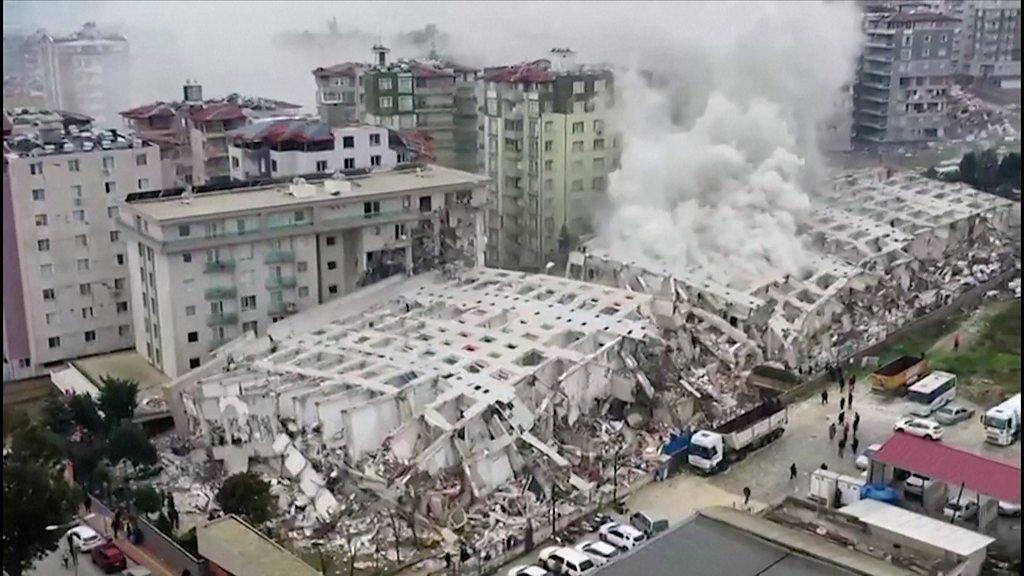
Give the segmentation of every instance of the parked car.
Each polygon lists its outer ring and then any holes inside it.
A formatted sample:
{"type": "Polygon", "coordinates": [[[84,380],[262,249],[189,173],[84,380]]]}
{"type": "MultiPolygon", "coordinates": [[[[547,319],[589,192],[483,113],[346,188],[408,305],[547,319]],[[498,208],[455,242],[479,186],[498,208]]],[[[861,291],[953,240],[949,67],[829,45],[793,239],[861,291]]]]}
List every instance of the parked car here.
{"type": "Polygon", "coordinates": [[[904,417],[897,421],[892,430],[898,432],[902,432],[932,440],[939,440],[943,434],[943,428],[936,421],[921,418],[909,417],[904,417]]]}
{"type": "Polygon", "coordinates": [[[975,410],[963,406],[946,404],[947,405],[937,410],[933,415],[934,419],[941,424],[946,425],[952,425],[971,418],[975,415],[975,410]]]}
{"type": "Polygon", "coordinates": [[[934,482],[933,480],[919,474],[911,473],[904,481],[905,490],[910,493],[919,495],[923,494],[924,490],[934,482]]]}
{"type": "Polygon", "coordinates": [[[551,572],[544,568],[534,565],[524,565],[520,566],[514,567],[507,572],[508,576],[551,576],[551,572]]]}
{"type": "Polygon", "coordinates": [[[634,527],[642,532],[649,539],[659,533],[668,529],[668,521],[660,518],[655,518],[645,512],[637,511],[630,516],[630,524],[634,527]]]}
{"type": "Polygon", "coordinates": [[[93,563],[106,573],[110,573],[116,571],[125,570],[127,566],[127,559],[123,553],[114,542],[108,541],[92,549],[90,553],[93,563]]]}
{"type": "Polygon", "coordinates": [[[613,545],[623,550],[630,550],[640,545],[647,539],[645,535],[634,527],[616,522],[612,522],[601,527],[598,532],[600,539],[613,545]]]}
{"type": "Polygon", "coordinates": [[[105,541],[97,532],[87,525],[79,525],[69,530],[65,535],[65,542],[70,538],[71,543],[75,550],[79,552],[88,552],[102,545],[105,541]]]}
{"type": "Polygon", "coordinates": [[[566,576],[582,576],[596,571],[597,567],[596,563],[586,555],[571,548],[552,546],[541,550],[538,557],[541,563],[553,572],[566,576]]]}
{"type": "Polygon", "coordinates": [[[135,566],[122,571],[119,576],[153,576],[152,572],[146,568],[142,566],[135,566]]]}
{"type": "Polygon", "coordinates": [[[882,444],[871,444],[861,454],[857,456],[855,463],[856,467],[861,470],[867,470],[870,465],[870,459],[877,451],[881,449],[882,444]]]}
{"type": "Polygon", "coordinates": [[[1004,516],[1015,517],[1021,515],[1021,507],[1019,503],[1015,503],[1003,501],[999,501],[998,506],[998,514],[1004,516]]]}
{"type": "Polygon", "coordinates": [[[602,565],[608,562],[613,558],[618,555],[619,551],[616,547],[606,542],[595,540],[587,540],[576,545],[575,549],[585,554],[594,560],[596,564],[602,565]]]}
{"type": "Polygon", "coordinates": [[[948,501],[943,510],[943,514],[945,518],[951,521],[956,520],[966,522],[972,521],[976,519],[979,509],[978,504],[973,500],[961,497],[959,503],[955,497],[948,501]]]}

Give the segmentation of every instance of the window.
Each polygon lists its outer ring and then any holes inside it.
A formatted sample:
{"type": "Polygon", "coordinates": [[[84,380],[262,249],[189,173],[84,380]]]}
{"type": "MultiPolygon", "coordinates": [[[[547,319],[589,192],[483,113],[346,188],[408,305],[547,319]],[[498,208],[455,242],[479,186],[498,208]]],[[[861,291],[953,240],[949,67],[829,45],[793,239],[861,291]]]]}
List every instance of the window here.
{"type": "Polygon", "coordinates": [[[912,43],[913,39],[912,34],[907,34],[902,37],[902,46],[904,47],[908,47],[912,45],[912,43]]]}
{"type": "Polygon", "coordinates": [[[116,207],[108,207],[107,210],[108,217],[112,219],[116,219],[119,213],[119,208],[115,206],[116,207]]]}
{"type": "Polygon", "coordinates": [[[546,191],[550,191],[554,189],[553,183],[553,179],[546,179],[544,182],[544,190],[546,191]]]}
{"type": "Polygon", "coordinates": [[[104,156],[102,159],[102,167],[106,170],[112,170],[115,165],[115,158],[108,156],[104,156]]]}
{"type": "Polygon", "coordinates": [[[86,235],[76,235],[75,240],[76,246],[81,247],[86,247],[88,244],[88,239],[86,235]]]}
{"type": "Polygon", "coordinates": [[[303,261],[300,261],[296,263],[296,269],[298,273],[302,273],[307,271],[308,270],[308,266],[307,262],[303,261]]]}
{"type": "Polygon", "coordinates": [[[602,138],[598,139],[593,140],[593,148],[595,151],[600,150],[604,150],[605,148],[605,140],[602,138]]]}
{"type": "Polygon", "coordinates": [[[106,194],[110,194],[116,192],[116,182],[109,181],[104,183],[106,194]]]}
{"type": "Polygon", "coordinates": [[[337,262],[335,261],[328,261],[327,264],[327,269],[330,270],[335,270],[337,267],[337,262]]]}
{"type": "Polygon", "coordinates": [[[75,159],[68,161],[68,170],[71,172],[80,172],[80,165],[79,160],[75,159]]]}
{"type": "Polygon", "coordinates": [[[583,189],[583,180],[579,179],[572,181],[571,188],[572,191],[582,191],[583,189]]]}
{"type": "Polygon", "coordinates": [[[137,183],[138,185],[138,190],[143,190],[149,187],[149,182],[148,178],[140,178],[137,183]]]}
{"type": "Polygon", "coordinates": [[[187,333],[187,341],[191,343],[198,342],[198,332],[196,331],[192,331],[187,333]]]}
{"type": "Polygon", "coordinates": [[[304,298],[308,296],[309,294],[309,288],[306,286],[300,286],[298,289],[298,297],[300,298],[304,298]]]}
{"type": "Polygon", "coordinates": [[[86,259],[77,259],[76,265],[79,272],[87,272],[90,267],[89,263],[89,259],[85,258],[86,259]]]}
{"type": "Polygon", "coordinates": [[[381,165],[382,159],[381,155],[371,155],[370,160],[370,162],[371,166],[376,167],[380,167],[381,165]]]}
{"type": "Polygon", "coordinates": [[[334,295],[338,293],[338,286],[335,284],[333,284],[328,286],[328,290],[329,294],[334,295]]]}
{"type": "Polygon", "coordinates": [[[79,284],[80,291],[80,295],[85,296],[90,296],[92,293],[91,288],[91,284],[87,283],[79,284]]]}
{"type": "Polygon", "coordinates": [[[182,253],[182,259],[184,263],[191,263],[192,261],[192,254],[189,252],[186,252],[182,253]]]}
{"type": "Polygon", "coordinates": [[[343,166],[345,170],[350,170],[355,168],[355,159],[353,158],[345,158],[343,161],[343,166]]]}
{"type": "Polygon", "coordinates": [[[601,191],[605,189],[605,181],[604,177],[594,177],[592,183],[592,189],[596,191],[601,191]]]}
{"type": "Polygon", "coordinates": [[[41,239],[37,241],[37,245],[38,251],[43,252],[48,252],[50,249],[50,243],[49,239],[41,239]]]}
{"type": "Polygon", "coordinates": [[[144,154],[138,154],[135,159],[136,161],[136,165],[139,166],[146,166],[148,161],[147,156],[144,154]]]}
{"type": "Polygon", "coordinates": [[[412,78],[398,78],[398,91],[400,92],[407,93],[412,92],[412,78]]]}
{"type": "Polygon", "coordinates": [[[84,333],[84,339],[86,343],[88,343],[95,342],[96,338],[96,334],[94,330],[89,330],[84,333]]]}
{"type": "Polygon", "coordinates": [[[392,107],[392,97],[379,97],[379,107],[383,109],[392,107]]]}
{"type": "Polygon", "coordinates": [[[124,265],[124,254],[116,254],[115,256],[115,260],[118,266],[124,265]]]}
{"type": "Polygon", "coordinates": [[[43,166],[42,162],[30,163],[30,174],[35,175],[41,175],[43,171],[43,166]]]}
{"type": "Polygon", "coordinates": [[[47,214],[37,214],[35,217],[35,226],[46,226],[48,221],[47,214]]]}
{"type": "Polygon", "coordinates": [[[922,51],[922,57],[928,58],[931,54],[931,52],[929,48],[923,48],[922,51]]]}
{"type": "Polygon", "coordinates": [[[581,140],[577,140],[572,143],[572,152],[580,152],[584,151],[584,142],[581,140]]]}
{"type": "Polygon", "coordinates": [[[45,201],[45,193],[43,189],[32,189],[32,197],[34,201],[45,201]]]}
{"type": "Polygon", "coordinates": [[[584,132],[585,128],[585,122],[574,122],[571,129],[573,134],[580,134],[584,132]]]}
{"type": "Polygon", "coordinates": [[[901,60],[908,61],[911,59],[911,50],[907,49],[903,49],[905,50],[901,50],[901,60]]]}
{"type": "Polygon", "coordinates": [[[594,92],[602,92],[605,88],[605,80],[595,80],[594,83],[594,92]]]}
{"type": "Polygon", "coordinates": [[[257,301],[255,295],[250,295],[248,296],[243,296],[241,299],[241,310],[246,311],[255,310],[257,306],[257,301]]]}
{"type": "Polygon", "coordinates": [[[593,158],[593,170],[603,170],[605,167],[605,158],[593,158]]]}
{"type": "Polygon", "coordinates": [[[48,312],[45,316],[45,321],[47,325],[51,325],[55,324],[58,320],[57,313],[55,312],[48,312]]]}
{"type": "Polygon", "coordinates": [[[53,288],[42,289],[42,296],[44,301],[51,301],[55,300],[55,292],[53,288]]]}
{"type": "Polygon", "coordinates": [[[326,172],[328,169],[328,162],[325,160],[321,160],[316,162],[316,171],[319,172],[326,172]]]}
{"type": "Polygon", "coordinates": [[[342,139],[343,149],[351,149],[355,147],[354,139],[355,140],[354,136],[344,136],[342,139]]]}
{"type": "Polygon", "coordinates": [[[192,305],[190,305],[185,307],[185,314],[188,318],[189,317],[195,316],[196,312],[196,306],[192,305]]]}
{"type": "Polygon", "coordinates": [[[53,274],[53,264],[41,264],[40,267],[40,275],[43,277],[51,277],[53,274]]]}
{"type": "Polygon", "coordinates": [[[380,213],[380,201],[372,201],[370,202],[364,202],[364,215],[368,216],[378,214],[380,213]]]}
{"type": "Polygon", "coordinates": [[[256,333],[258,330],[258,322],[254,320],[252,321],[242,322],[242,332],[249,332],[256,333]]]}
{"type": "Polygon", "coordinates": [[[580,94],[585,92],[585,81],[573,81],[573,94],[580,94]]]}
{"type": "Polygon", "coordinates": [[[83,307],[81,311],[82,318],[85,319],[93,318],[94,316],[93,308],[91,306],[87,307],[83,307]]]}
{"type": "Polygon", "coordinates": [[[370,146],[381,146],[381,135],[378,133],[373,133],[369,135],[370,146]]]}
{"type": "Polygon", "coordinates": [[[328,246],[332,246],[336,244],[336,237],[334,236],[327,236],[325,239],[325,244],[328,246]]]}
{"type": "Polygon", "coordinates": [[[125,324],[118,326],[118,336],[123,338],[130,335],[130,325],[125,324]]]}
{"type": "Polygon", "coordinates": [[[111,243],[115,243],[119,241],[119,231],[115,230],[109,232],[109,236],[111,243]]]}
{"type": "Polygon", "coordinates": [[[77,206],[81,205],[80,200],[83,196],[83,189],[81,185],[71,185],[71,191],[73,196],[76,200],[75,205],[77,206]]]}
{"type": "Polygon", "coordinates": [[[201,361],[199,357],[193,357],[189,358],[189,368],[192,369],[198,368],[201,364],[201,361]]]}
{"type": "Polygon", "coordinates": [[[49,337],[48,340],[48,346],[50,349],[59,348],[61,344],[60,337],[49,337]]]}
{"type": "Polygon", "coordinates": [[[123,290],[126,282],[126,278],[116,278],[114,281],[114,289],[117,290],[123,290]]]}
{"type": "Polygon", "coordinates": [[[378,88],[381,90],[390,90],[392,87],[392,79],[389,77],[378,78],[378,88]]]}
{"type": "Polygon", "coordinates": [[[404,224],[396,224],[394,227],[394,238],[399,241],[404,239],[406,235],[406,228],[404,224]]]}
{"type": "Polygon", "coordinates": [[[544,143],[544,151],[547,152],[551,152],[553,149],[553,141],[551,140],[546,140],[544,143]]]}
{"type": "Polygon", "coordinates": [[[278,170],[278,164],[276,159],[271,159],[271,172],[277,172],[278,170]]]}
{"type": "Polygon", "coordinates": [[[593,120],[593,128],[595,133],[599,134],[603,133],[604,127],[604,120],[593,120]]]}

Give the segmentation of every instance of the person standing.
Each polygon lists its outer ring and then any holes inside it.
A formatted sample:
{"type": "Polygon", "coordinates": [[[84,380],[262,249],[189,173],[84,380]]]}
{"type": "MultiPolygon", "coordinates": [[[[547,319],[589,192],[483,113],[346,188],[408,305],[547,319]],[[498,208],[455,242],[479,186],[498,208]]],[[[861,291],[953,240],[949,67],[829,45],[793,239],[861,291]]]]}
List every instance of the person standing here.
{"type": "Polygon", "coordinates": [[[859,412],[855,412],[854,415],[852,428],[854,435],[856,435],[859,427],[860,419],[859,412]]]}
{"type": "Polygon", "coordinates": [[[854,399],[853,392],[851,389],[848,394],[846,406],[852,409],[853,399],[854,399]]]}
{"type": "Polygon", "coordinates": [[[827,405],[828,403],[828,394],[827,390],[823,390],[820,397],[821,399],[821,405],[827,405]]]}
{"type": "Polygon", "coordinates": [[[845,381],[844,380],[840,378],[838,380],[839,388],[839,392],[841,396],[844,392],[845,385],[845,381]]]}
{"type": "Polygon", "coordinates": [[[749,486],[745,486],[743,489],[744,501],[744,506],[746,507],[749,503],[749,502],[751,495],[751,490],[749,486]]]}
{"type": "Polygon", "coordinates": [[[953,347],[954,352],[957,352],[959,348],[960,342],[960,337],[959,333],[957,333],[954,338],[953,347]]]}
{"type": "Polygon", "coordinates": [[[839,403],[840,411],[843,411],[845,408],[846,399],[841,396],[840,397],[839,403]]]}
{"type": "Polygon", "coordinates": [[[795,463],[791,463],[790,469],[789,470],[790,476],[789,476],[791,481],[796,479],[797,477],[797,467],[795,463]]]}
{"type": "Polygon", "coordinates": [[[853,454],[855,455],[858,453],[858,449],[859,441],[855,434],[852,439],[851,448],[853,454]]]}
{"type": "Polygon", "coordinates": [[[845,422],[845,411],[841,411],[839,414],[838,419],[839,423],[842,424],[845,422]]]}
{"type": "Polygon", "coordinates": [[[850,376],[848,383],[848,385],[850,392],[853,392],[855,387],[855,378],[854,376],[850,376]]]}
{"type": "Polygon", "coordinates": [[[843,458],[845,450],[846,444],[846,439],[844,438],[839,441],[837,454],[839,458],[843,458]]]}
{"type": "Polygon", "coordinates": [[[829,438],[830,442],[835,439],[837,427],[836,429],[836,423],[834,422],[830,422],[828,430],[829,438]]]}

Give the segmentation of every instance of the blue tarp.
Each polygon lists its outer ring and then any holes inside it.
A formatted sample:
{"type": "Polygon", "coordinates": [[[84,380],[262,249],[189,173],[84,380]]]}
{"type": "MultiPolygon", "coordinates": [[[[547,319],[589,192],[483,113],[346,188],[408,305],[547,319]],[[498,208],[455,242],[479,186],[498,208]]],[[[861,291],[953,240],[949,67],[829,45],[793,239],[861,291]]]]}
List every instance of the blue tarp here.
{"type": "Polygon", "coordinates": [[[691,434],[688,432],[677,432],[671,434],[669,441],[664,444],[661,450],[661,454],[672,456],[676,455],[682,452],[686,452],[689,446],[691,434]]]}
{"type": "Polygon", "coordinates": [[[868,484],[863,487],[861,491],[861,498],[875,500],[891,504],[895,504],[899,501],[899,497],[896,491],[888,486],[881,484],[868,484]]]}

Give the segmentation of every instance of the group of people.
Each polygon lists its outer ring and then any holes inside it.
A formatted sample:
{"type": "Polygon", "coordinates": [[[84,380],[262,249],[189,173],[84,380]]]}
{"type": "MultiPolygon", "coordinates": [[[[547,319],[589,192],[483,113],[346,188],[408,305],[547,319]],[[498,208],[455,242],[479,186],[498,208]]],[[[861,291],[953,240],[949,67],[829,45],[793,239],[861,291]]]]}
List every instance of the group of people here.
{"type": "MultiPolygon", "coordinates": [[[[828,371],[831,378],[837,383],[839,391],[839,412],[836,420],[830,420],[828,431],[830,442],[834,440],[841,427],[842,434],[837,446],[837,453],[840,458],[844,457],[847,445],[849,445],[853,454],[857,454],[859,443],[857,436],[860,420],[859,412],[853,411],[854,393],[856,382],[855,377],[851,375],[847,381],[841,366],[837,367],[829,366],[828,371]],[[846,413],[847,409],[853,413],[852,422],[847,420],[846,413]]],[[[829,405],[829,395],[827,387],[821,394],[821,405],[829,405]]]]}

